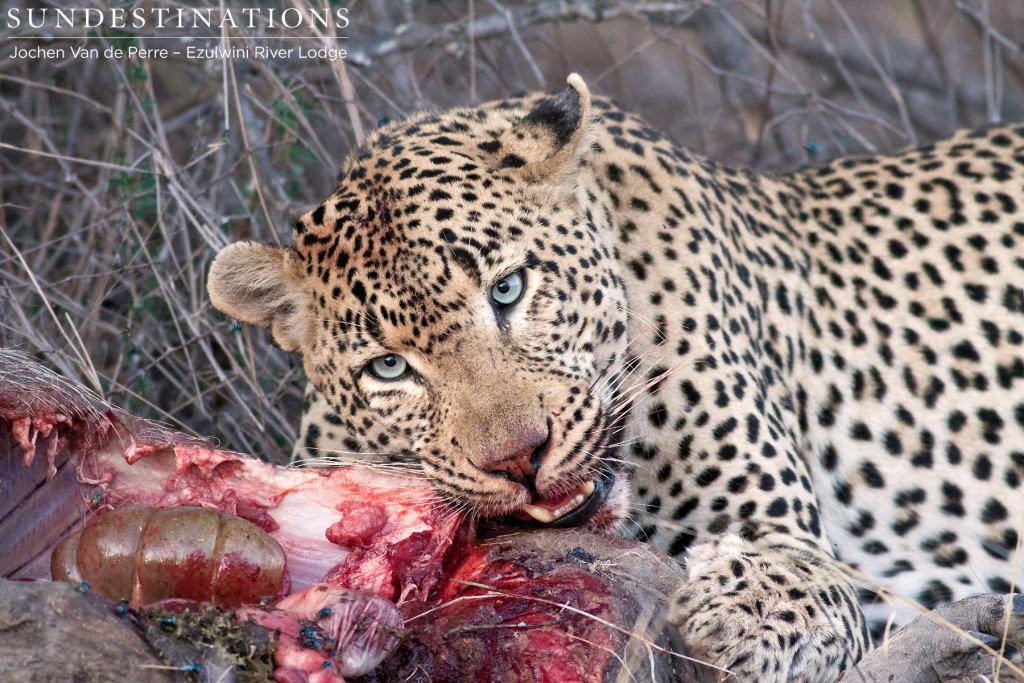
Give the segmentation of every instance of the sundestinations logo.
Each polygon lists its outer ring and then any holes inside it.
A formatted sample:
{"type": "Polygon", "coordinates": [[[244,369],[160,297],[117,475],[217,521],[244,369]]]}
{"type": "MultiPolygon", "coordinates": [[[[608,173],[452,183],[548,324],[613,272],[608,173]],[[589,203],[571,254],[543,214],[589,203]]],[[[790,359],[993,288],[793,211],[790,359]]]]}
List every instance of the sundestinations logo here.
{"type": "Polygon", "coordinates": [[[139,3],[123,7],[12,7],[1,15],[8,37],[47,42],[30,45],[14,45],[8,55],[15,59],[53,59],[130,58],[245,59],[323,59],[334,61],[347,58],[347,50],[334,41],[347,39],[340,31],[351,27],[348,7],[262,7],[258,6],[228,7],[170,7],[139,3]],[[104,48],[92,47],[92,40],[107,42],[104,48]]]}
{"type": "Polygon", "coordinates": [[[113,8],[101,9],[89,7],[55,8],[51,7],[33,8],[9,8],[5,17],[6,29],[98,29],[102,28],[143,30],[149,28],[165,29],[238,28],[277,30],[307,28],[344,29],[349,27],[348,8],[316,9],[243,7],[235,9],[225,8],[177,8],[141,6],[130,8],[113,8]]]}

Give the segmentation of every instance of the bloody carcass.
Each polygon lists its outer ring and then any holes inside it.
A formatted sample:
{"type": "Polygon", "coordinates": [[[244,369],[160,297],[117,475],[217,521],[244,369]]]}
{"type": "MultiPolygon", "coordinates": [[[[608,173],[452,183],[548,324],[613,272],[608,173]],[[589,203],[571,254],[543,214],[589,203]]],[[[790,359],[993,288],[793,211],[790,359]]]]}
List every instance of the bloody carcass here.
{"type": "MultiPolygon", "coordinates": [[[[51,552],[60,540],[76,533],[75,558],[116,558],[124,566],[108,597],[135,605],[168,596],[166,575],[192,561],[212,578],[224,561],[224,549],[214,551],[225,514],[244,519],[282,548],[287,564],[279,583],[237,583],[246,571],[236,571],[231,580],[245,589],[227,589],[203,577],[203,588],[175,597],[215,601],[233,608],[239,617],[256,621],[279,635],[275,660],[278,680],[338,680],[361,675],[370,680],[494,680],[545,681],[682,680],[689,677],[689,661],[673,652],[659,607],[682,578],[678,565],[642,545],[610,535],[558,529],[479,539],[472,523],[440,501],[424,479],[367,466],[321,469],[276,467],[125,415],[14,352],[0,350],[0,577],[50,579],[51,552]],[[94,544],[105,534],[115,540],[102,548],[94,544]],[[194,507],[182,514],[153,511],[194,507]],[[117,514],[130,519],[116,524],[117,514]]],[[[253,577],[272,567],[274,552],[246,555],[253,577]]],[[[69,578],[87,580],[67,550],[57,555],[69,578]]]]}

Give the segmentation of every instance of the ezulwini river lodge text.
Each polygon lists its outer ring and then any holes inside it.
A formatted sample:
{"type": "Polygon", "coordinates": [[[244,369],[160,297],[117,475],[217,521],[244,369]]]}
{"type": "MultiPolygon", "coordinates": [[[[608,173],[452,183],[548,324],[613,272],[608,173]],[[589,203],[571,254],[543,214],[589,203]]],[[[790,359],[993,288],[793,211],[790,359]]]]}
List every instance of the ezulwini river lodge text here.
{"type": "Polygon", "coordinates": [[[191,59],[318,59],[333,61],[347,57],[347,50],[343,48],[335,48],[300,46],[276,47],[263,45],[225,48],[221,46],[206,47],[189,45],[189,46],[171,48],[161,47],[152,48],[136,46],[121,47],[109,46],[103,48],[83,46],[34,46],[29,48],[15,47],[8,58],[15,59],[95,59],[102,57],[116,59],[127,57],[145,59],[180,57],[191,59]]]}

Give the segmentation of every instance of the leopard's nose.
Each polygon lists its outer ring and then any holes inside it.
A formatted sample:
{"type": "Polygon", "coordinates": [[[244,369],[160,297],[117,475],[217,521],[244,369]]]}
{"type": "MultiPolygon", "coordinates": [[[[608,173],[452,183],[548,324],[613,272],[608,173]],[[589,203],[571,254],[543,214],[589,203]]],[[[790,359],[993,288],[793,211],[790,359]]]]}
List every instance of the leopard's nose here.
{"type": "Polygon", "coordinates": [[[546,451],[549,439],[550,428],[548,424],[544,427],[525,429],[507,442],[500,448],[486,453],[480,469],[487,473],[502,476],[531,488],[546,451]]]}

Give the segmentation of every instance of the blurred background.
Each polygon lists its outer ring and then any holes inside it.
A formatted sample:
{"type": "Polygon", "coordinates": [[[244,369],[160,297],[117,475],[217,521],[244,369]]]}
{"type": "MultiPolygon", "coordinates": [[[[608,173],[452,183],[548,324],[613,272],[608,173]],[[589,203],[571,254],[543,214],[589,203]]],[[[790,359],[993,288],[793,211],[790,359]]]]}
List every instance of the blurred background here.
{"type": "MultiPolygon", "coordinates": [[[[331,10],[347,8],[350,25],[331,33],[307,27],[286,33],[301,40],[263,40],[282,33],[258,22],[256,28],[189,29],[190,43],[145,37],[159,32],[101,29],[78,41],[84,30],[34,29],[24,21],[26,8],[140,6],[124,2],[36,3],[0,2],[0,23],[16,8],[24,20],[19,28],[0,27],[0,346],[22,349],[130,411],[279,463],[288,461],[300,406],[303,372],[297,358],[272,346],[265,331],[241,326],[212,309],[205,292],[205,274],[216,251],[234,240],[289,241],[290,222],[328,196],[340,161],[380,122],[540,89],[559,89],[571,71],[579,71],[593,91],[614,97],[692,150],[725,162],[780,172],[852,153],[890,151],[940,138],[960,127],[1024,120],[1024,3],[1019,0],[701,0],[670,2],[615,0],[460,1],[402,0],[330,2],[331,10]],[[17,59],[14,48],[89,46],[152,47],[224,45],[249,48],[250,58],[17,59]],[[291,47],[346,49],[345,60],[254,57],[254,46],[291,47]]],[[[228,0],[223,6],[310,10],[308,1],[240,3],[228,0]]],[[[204,5],[158,2],[146,6],[194,8],[204,5]]]]}

